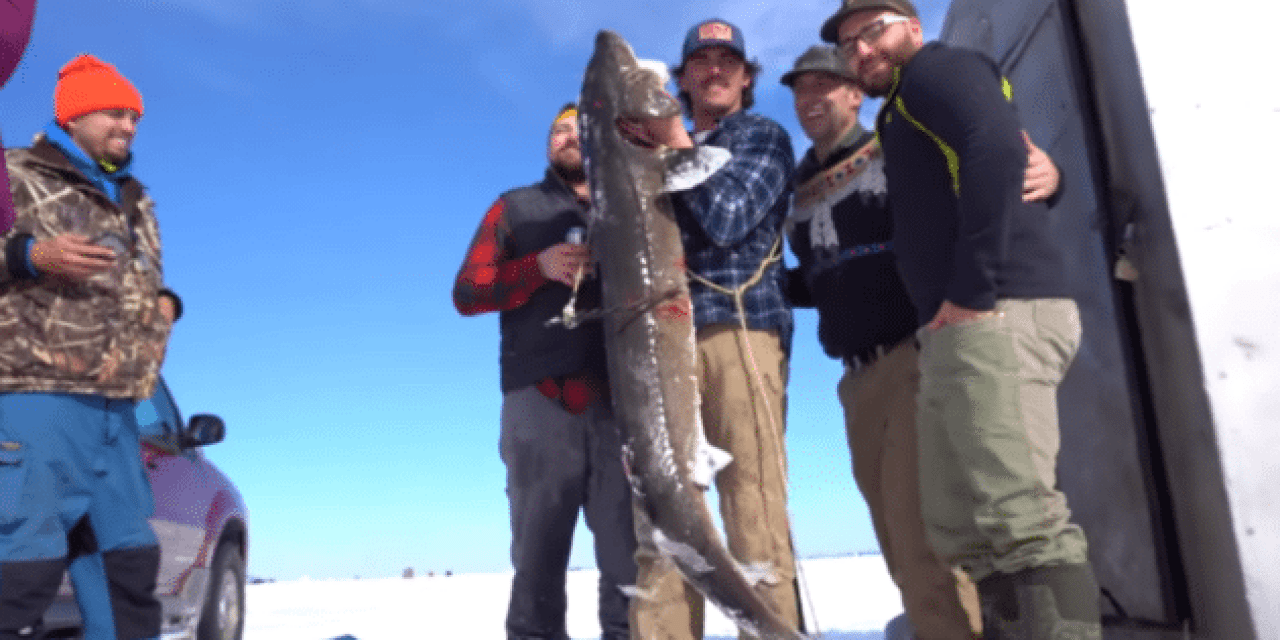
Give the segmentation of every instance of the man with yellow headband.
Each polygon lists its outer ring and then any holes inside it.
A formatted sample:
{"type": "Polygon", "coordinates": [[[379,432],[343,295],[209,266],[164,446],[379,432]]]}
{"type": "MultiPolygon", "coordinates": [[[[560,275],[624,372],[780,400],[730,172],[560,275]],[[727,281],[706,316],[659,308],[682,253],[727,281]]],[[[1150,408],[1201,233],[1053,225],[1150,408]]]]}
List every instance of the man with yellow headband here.
{"type": "Polygon", "coordinates": [[[177,297],[164,285],[158,225],[144,187],[131,175],[132,144],[143,109],[141,94],[116,68],[90,55],[80,55],[61,68],[54,94],[54,119],[29,147],[5,152],[16,217],[12,229],[0,237],[0,269],[9,279],[0,288],[0,513],[0,639],[41,637],[40,620],[70,567],[88,639],[156,637],[160,632],[161,608],[153,593],[160,559],[158,542],[147,521],[154,508],[149,484],[140,462],[136,401],[152,396],[173,321],[181,313],[177,297]]]}
{"type": "Polygon", "coordinates": [[[512,561],[515,569],[506,623],[507,639],[567,639],[565,577],[579,509],[594,535],[596,561],[600,571],[599,618],[605,640],[627,639],[629,597],[621,588],[635,584],[635,547],[630,492],[621,465],[621,445],[608,398],[603,330],[598,321],[571,328],[547,322],[559,316],[572,299],[578,309],[596,308],[600,301],[600,285],[592,276],[591,256],[581,237],[587,226],[588,195],[575,106],[568,103],[555,115],[546,151],[550,165],[542,181],[504,193],[485,214],[456,280],[452,298],[460,314],[500,313],[502,405],[500,447],[506,469],[512,528],[512,561]]]}

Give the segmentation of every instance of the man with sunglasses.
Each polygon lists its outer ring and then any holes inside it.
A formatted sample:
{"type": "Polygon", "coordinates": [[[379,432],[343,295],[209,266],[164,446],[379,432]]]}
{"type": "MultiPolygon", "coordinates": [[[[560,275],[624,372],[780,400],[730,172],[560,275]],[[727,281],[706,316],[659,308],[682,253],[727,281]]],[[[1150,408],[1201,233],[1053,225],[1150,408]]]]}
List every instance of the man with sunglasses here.
{"type": "Polygon", "coordinates": [[[1098,587],[1088,560],[1085,534],[1070,522],[1065,496],[1055,487],[1058,432],[1056,391],[1078,348],[1081,328],[1078,311],[1063,273],[1070,267],[1049,232],[1053,209],[1022,197],[1028,147],[1005,81],[992,61],[978,53],[937,43],[925,44],[916,10],[908,0],[847,0],[821,28],[822,39],[837,44],[859,86],[869,95],[886,99],[877,120],[894,231],[894,250],[908,295],[917,310],[920,373],[917,424],[922,514],[930,544],[945,563],[964,569],[978,584],[986,639],[1100,639],[1098,587]]]}
{"type": "MultiPolygon", "coordinates": [[[[819,340],[827,354],[847,365],[838,386],[857,484],[867,503],[885,562],[901,592],[906,613],[919,638],[969,640],[982,633],[976,588],[967,575],[940,561],[929,547],[921,518],[916,453],[915,396],[918,391],[918,350],[915,344],[916,312],[898,274],[893,252],[892,223],[885,186],[882,154],[874,136],[857,122],[864,96],[834,45],[816,45],[807,50],[780,80],[793,91],[796,117],[814,145],[797,164],[794,208],[785,228],[800,267],[789,272],[788,295],[795,306],[817,307],[819,340]]],[[[1044,199],[1056,193],[1059,175],[1052,161],[1039,149],[1029,145],[1030,156],[1024,181],[1024,199],[1044,199]]]]}

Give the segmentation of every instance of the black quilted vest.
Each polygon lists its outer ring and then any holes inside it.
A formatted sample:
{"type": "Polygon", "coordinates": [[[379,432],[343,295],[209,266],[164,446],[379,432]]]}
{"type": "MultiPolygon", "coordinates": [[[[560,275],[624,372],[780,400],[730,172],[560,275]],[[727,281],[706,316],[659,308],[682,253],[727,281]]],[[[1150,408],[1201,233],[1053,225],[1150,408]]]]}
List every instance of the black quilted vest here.
{"type": "MultiPolygon", "coordinates": [[[[500,313],[501,347],[501,386],[504,393],[531,385],[544,378],[562,376],[588,371],[602,381],[607,378],[602,324],[599,320],[586,322],[571,330],[559,324],[547,326],[547,321],[560,315],[571,294],[569,287],[554,282],[543,285],[525,305],[500,313]]],[[[565,240],[567,233],[572,227],[586,227],[585,211],[570,188],[549,170],[542,182],[505,193],[502,197],[506,205],[505,217],[511,232],[508,245],[514,248],[513,259],[519,259],[565,240]]],[[[597,309],[601,299],[598,279],[585,279],[576,300],[579,312],[597,309]]]]}

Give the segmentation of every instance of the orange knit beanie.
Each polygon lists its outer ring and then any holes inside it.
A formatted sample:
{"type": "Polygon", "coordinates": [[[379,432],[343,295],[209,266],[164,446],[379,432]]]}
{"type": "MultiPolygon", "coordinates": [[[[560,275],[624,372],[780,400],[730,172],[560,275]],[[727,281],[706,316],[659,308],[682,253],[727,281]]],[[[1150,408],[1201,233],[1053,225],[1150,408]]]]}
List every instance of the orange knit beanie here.
{"type": "Polygon", "coordinates": [[[140,116],[143,111],[142,97],[136,88],[111,65],[89,54],[81,54],[62,67],[54,92],[55,120],[61,126],[82,115],[101,110],[125,108],[135,110],[140,116]]]}

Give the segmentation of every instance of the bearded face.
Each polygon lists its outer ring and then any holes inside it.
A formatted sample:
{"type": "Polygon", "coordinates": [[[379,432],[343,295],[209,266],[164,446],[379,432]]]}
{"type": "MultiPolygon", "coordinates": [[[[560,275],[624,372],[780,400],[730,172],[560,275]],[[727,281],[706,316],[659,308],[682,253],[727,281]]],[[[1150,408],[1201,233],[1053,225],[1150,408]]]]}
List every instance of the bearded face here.
{"type": "Polygon", "coordinates": [[[553,125],[548,142],[548,160],[554,172],[567,182],[573,184],[585,181],[585,175],[576,118],[570,117],[562,117],[553,125]]]}
{"type": "Polygon", "coordinates": [[[95,111],[81,116],[67,123],[65,128],[75,143],[93,160],[106,160],[115,164],[121,164],[128,160],[140,115],[131,109],[120,108],[95,111]]]}
{"type": "Polygon", "coordinates": [[[859,87],[869,96],[880,97],[886,95],[892,86],[894,70],[906,64],[923,44],[923,36],[918,20],[889,12],[862,11],[851,15],[839,26],[839,48],[851,71],[858,80],[859,87]]]}

